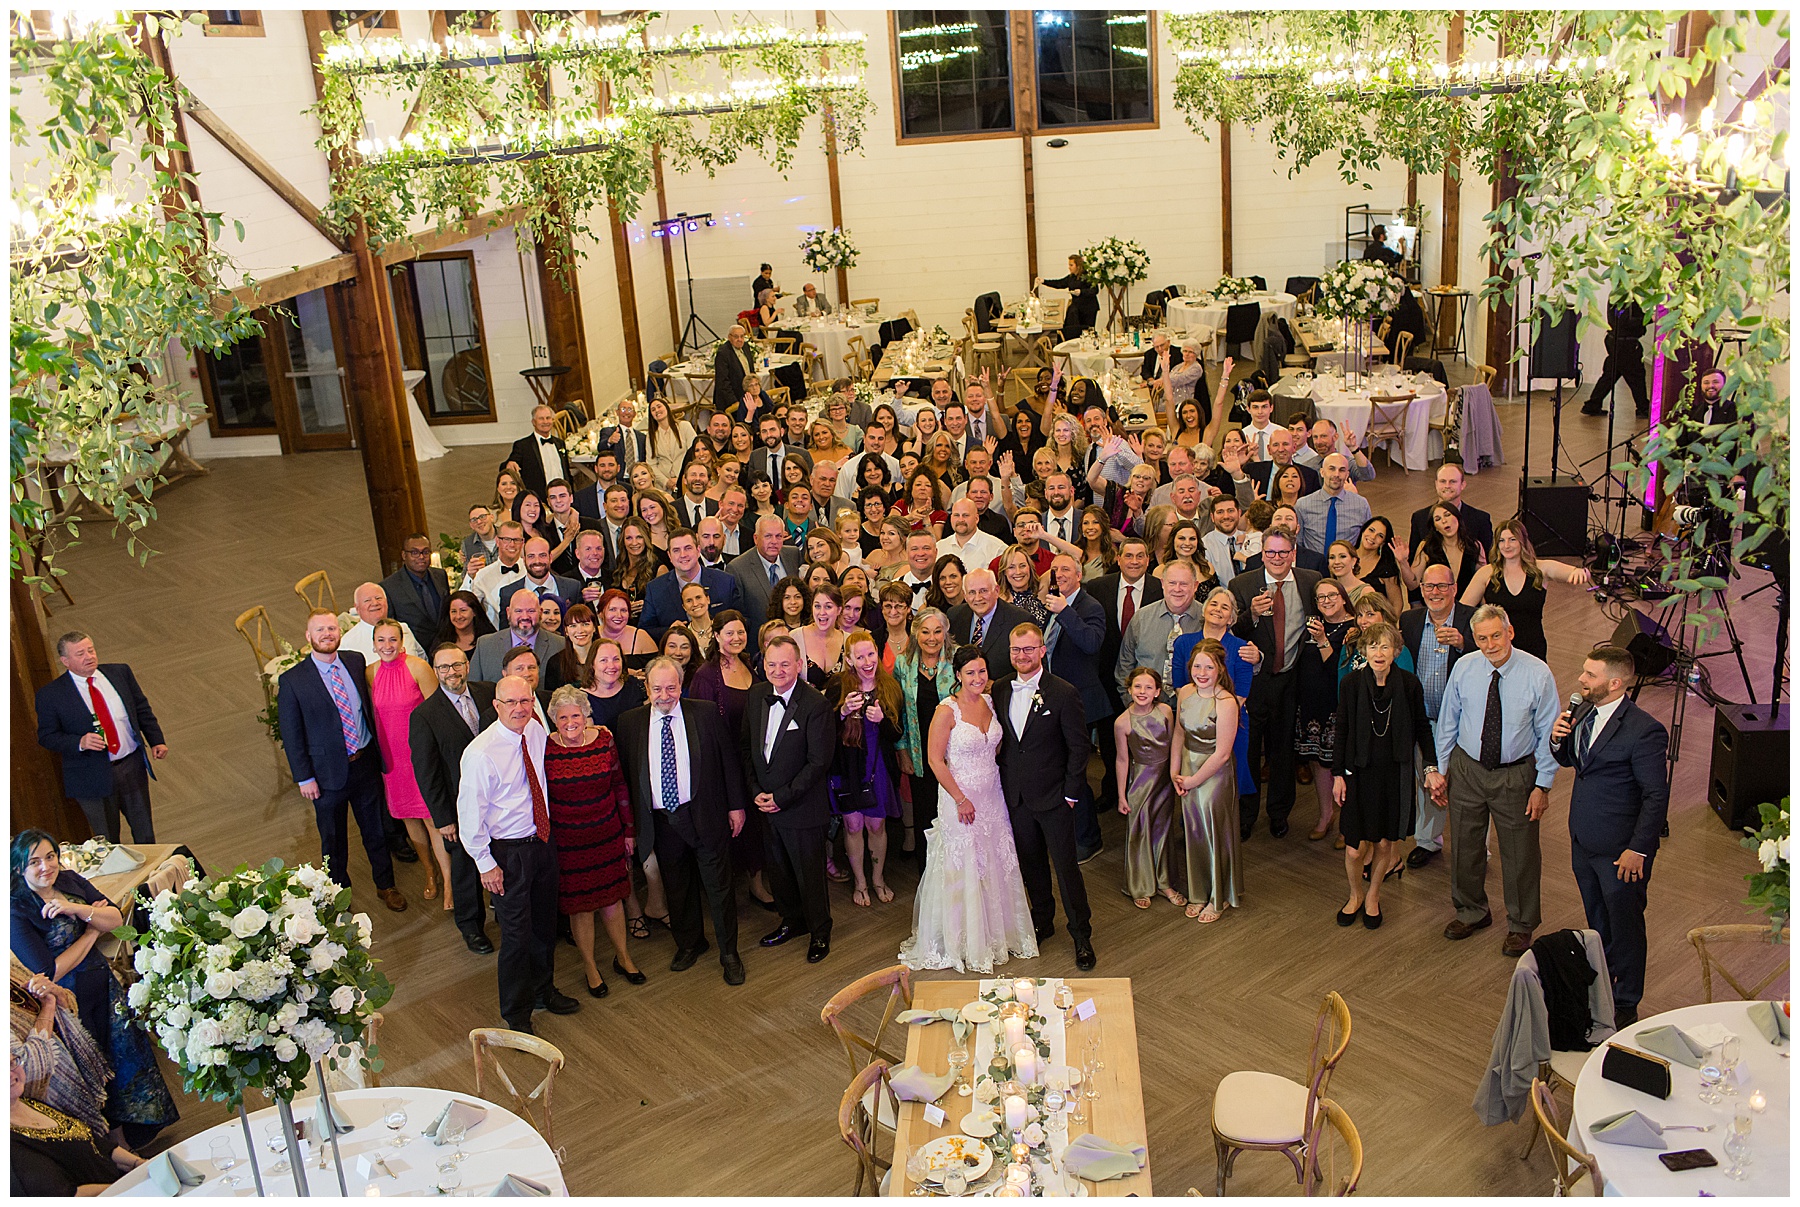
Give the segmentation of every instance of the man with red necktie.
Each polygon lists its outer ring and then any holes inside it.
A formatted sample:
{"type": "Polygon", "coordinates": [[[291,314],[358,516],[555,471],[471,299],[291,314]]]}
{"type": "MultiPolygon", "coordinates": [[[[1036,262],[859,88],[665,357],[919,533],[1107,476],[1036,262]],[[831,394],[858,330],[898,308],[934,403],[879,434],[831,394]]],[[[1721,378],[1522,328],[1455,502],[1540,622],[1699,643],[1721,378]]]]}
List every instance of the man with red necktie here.
{"type": "Polygon", "coordinates": [[[167,749],[159,723],[128,664],[101,664],[91,637],[75,630],[57,639],[57,656],[67,672],[36,692],[39,745],[62,756],[63,789],[79,803],[95,834],[116,843],[121,840],[120,814],[129,822],[134,843],[155,842],[148,782],[154,776],[149,760],[166,758],[167,749]]]}

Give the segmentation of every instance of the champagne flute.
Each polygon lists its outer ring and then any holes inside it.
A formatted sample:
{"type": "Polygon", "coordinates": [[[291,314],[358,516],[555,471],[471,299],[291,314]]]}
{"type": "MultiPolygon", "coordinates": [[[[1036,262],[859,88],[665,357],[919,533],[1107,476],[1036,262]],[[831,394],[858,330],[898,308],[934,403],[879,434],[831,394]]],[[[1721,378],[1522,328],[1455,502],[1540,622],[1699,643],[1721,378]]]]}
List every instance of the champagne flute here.
{"type": "Polygon", "coordinates": [[[291,1167],[287,1157],[287,1141],[282,1125],[278,1120],[264,1125],[265,1146],[279,1158],[267,1171],[272,1174],[288,1173],[291,1167]]]}
{"type": "Polygon", "coordinates": [[[459,1163],[465,1160],[467,1155],[463,1149],[463,1142],[469,1128],[468,1122],[457,1120],[453,1117],[446,1121],[446,1140],[454,1146],[454,1159],[459,1163]]]}
{"type": "MultiPolygon", "coordinates": [[[[238,1161],[232,1146],[232,1142],[229,1136],[221,1136],[212,1139],[209,1146],[211,1163],[222,1173],[235,1167],[238,1161]]],[[[243,1180],[233,1174],[221,1178],[222,1184],[231,1187],[237,1186],[243,1180]]]]}
{"type": "Polygon", "coordinates": [[[970,1096],[973,1092],[964,1077],[964,1071],[970,1060],[970,1055],[965,1045],[954,1042],[947,1055],[948,1067],[955,1077],[954,1083],[960,1096],[970,1096]]]}
{"type": "Polygon", "coordinates": [[[1737,1036],[1733,1035],[1723,1040],[1720,1046],[1721,1058],[1720,1066],[1722,1075],[1721,1084],[1722,1093],[1727,1096],[1739,1096],[1736,1073],[1741,1059],[1741,1042],[1737,1036]]]}

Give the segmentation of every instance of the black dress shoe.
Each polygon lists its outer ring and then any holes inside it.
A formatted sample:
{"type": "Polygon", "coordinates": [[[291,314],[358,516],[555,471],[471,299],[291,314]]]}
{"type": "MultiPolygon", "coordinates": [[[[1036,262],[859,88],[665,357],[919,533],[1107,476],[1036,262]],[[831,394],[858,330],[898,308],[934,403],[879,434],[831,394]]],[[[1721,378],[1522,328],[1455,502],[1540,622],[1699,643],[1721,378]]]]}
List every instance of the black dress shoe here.
{"type": "Polygon", "coordinates": [[[392,859],[408,863],[416,863],[419,857],[415,849],[408,843],[397,844],[390,842],[388,849],[392,859]]]}
{"type": "Polygon", "coordinates": [[[609,985],[602,979],[600,985],[596,986],[588,986],[587,990],[590,996],[597,999],[606,997],[610,991],[609,985]]]}
{"type": "Polygon", "coordinates": [[[1078,970],[1085,971],[1091,970],[1096,966],[1097,960],[1095,952],[1090,942],[1083,941],[1076,944],[1076,966],[1078,970]]]}
{"type": "Polygon", "coordinates": [[[1041,945],[1054,935],[1055,931],[1054,924],[1047,926],[1036,928],[1035,933],[1036,941],[1041,945]]]}
{"type": "Polygon", "coordinates": [[[1270,833],[1273,838],[1278,839],[1284,838],[1289,831],[1289,825],[1284,821],[1279,823],[1271,822],[1270,829],[1270,833]]]}
{"type": "Polygon", "coordinates": [[[579,1002],[574,998],[553,988],[548,994],[538,999],[535,1004],[537,1008],[545,1009],[554,1014],[565,1015],[577,1012],[580,1008],[579,1002]]]}
{"type": "Polygon", "coordinates": [[[671,972],[682,972],[692,967],[702,953],[710,949],[710,944],[703,938],[695,947],[678,950],[669,967],[671,972]]]}
{"type": "Polygon", "coordinates": [[[1604,409],[1597,405],[1591,405],[1585,404],[1580,408],[1582,415],[1595,416],[1599,416],[1604,414],[1604,409]]]}
{"type": "Polygon", "coordinates": [[[1104,843],[1083,853],[1080,849],[1077,850],[1077,861],[1078,865],[1085,865],[1102,853],[1104,849],[1104,843]]]}
{"type": "Polygon", "coordinates": [[[612,962],[613,970],[630,984],[641,985],[647,981],[647,976],[641,971],[629,971],[624,968],[616,956],[612,962]]]}
{"type": "Polygon", "coordinates": [[[793,928],[784,923],[761,938],[760,945],[764,947],[776,947],[802,935],[806,932],[793,928]]]}
{"type": "Polygon", "coordinates": [[[1615,1029],[1621,1031],[1628,1027],[1632,1026],[1638,1021],[1638,1011],[1636,1007],[1615,1007],[1615,1029]]]}
{"type": "Polygon", "coordinates": [[[745,984],[745,970],[740,957],[734,953],[721,956],[721,964],[725,983],[735,986],[745,984]]]}
{"type": "Polygon", "coordinates": [[[772,898],[767,900],[757,897],[751,893],[753,903],[762,909],[768,912],[778,912],[778,905],[772,898]]]}
{"type": "Polygon", "coordinates": [[[1423,867],[1440,853],[1440,851],[1416,846],[1406,857],[1406,865],[1415,870],[1423,867]]]}
{"type": "Polygon", "coordinates": [[[468,932],[463,934],[464,941],[469,951],[479,955],[492,955],[495,951],[495,947],[485,934],[480,932],[468,932]]]}
{"type": "Polygon", "coordinates": [[[1240,825],[1240,842],[1246,842],[1250,840],[1254,831],[1254,821],[1240,825]]]}
{"type": "Polygon", "coordinates": [[[813,937],[809,943],[806,957],[807,963],[817,963],[823,960],[829,953],[829,942],[828,938],[813,937]]]}
{"type": "Polygon", "coordinates": [[[503,1028],[527,1035],[536,1035],[529,1019],[522,1022],[513,1022],[502,1019],[503,1028]]]}

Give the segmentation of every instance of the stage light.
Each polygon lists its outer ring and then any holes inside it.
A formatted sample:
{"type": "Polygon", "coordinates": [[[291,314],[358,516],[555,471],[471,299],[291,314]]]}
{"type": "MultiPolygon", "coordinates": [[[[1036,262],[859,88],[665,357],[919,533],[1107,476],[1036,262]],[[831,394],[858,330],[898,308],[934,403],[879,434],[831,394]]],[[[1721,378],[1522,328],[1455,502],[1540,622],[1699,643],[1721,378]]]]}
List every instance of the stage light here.
{"type": "Polygon", "coordinates": [[[686,228],[690,233],[698,230],[700,225],[697,220],[691,220],[686,223],[686,228]]]}

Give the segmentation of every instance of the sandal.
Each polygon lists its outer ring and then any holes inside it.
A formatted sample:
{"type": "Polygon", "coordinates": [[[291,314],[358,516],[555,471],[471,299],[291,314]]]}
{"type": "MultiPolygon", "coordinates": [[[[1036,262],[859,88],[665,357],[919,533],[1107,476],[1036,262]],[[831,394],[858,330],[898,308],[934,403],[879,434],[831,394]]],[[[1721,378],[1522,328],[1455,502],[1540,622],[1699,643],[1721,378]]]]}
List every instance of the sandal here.
{"type": "Polygon", "coordinates": [[[1196,904],[1189,903],[1185,909],[1185,913],[1188,918],[1195,919],[1199,918],[1202,912],[1202,907],[1196,904]]]}
{"type": "Polygon", "coordinates": [[[852,899],[854,904],[860,907],[868,907],[871,903],[866,889],[859,886],[853,890],[852,899]]]}
{"type": "Polygon", "coordinates": [[[1147,910],[1151,904],[1151,898],[1145,897],[1133,898],[1133,903],[1139,910],[1147,910]]]}
{"type": "Polygon", "coordinates": [[[659,917],[645,913],[642,917],[666,930],[672,930],[671,921],[670,917],[666,915],[659,917]]]}
{"type": "Polygon", "coordinates": [[[627,929],[630,936],[635,939],[646,940],[650,939],[650,932],[647,920],[642,914],[638,916],[627,919],[627,929]]]}
{"type": "Polygon", "coordinates": [[[1187,904],[1187,899],[1180,893],[1170,888],[1163,891],[1162,895],[1173,905],[1177,907],[1185,907],[1187,904]]]}
{"type": "Polygon", "coordinates": [[[826,871],[828,879],[836,883],[846,883],[852,881],[852,876],[847,872],[840,870],[833,862],[828,860],[826,871]]]}
{"type": "Polygon", "coordinates": [[[1205,908],[1198,916],[1199,921],[1204,924],[1218,921],[1222,916],[1222,911],[1216,909],[1209,903],[1205,908]]]}
{"type": "Polygon", "coordinates": [[[891,889],[883,883],[876,882],[873,886],[877,899],[883,903],[889,903],[893,901],[895,895],[891,889]]]}

